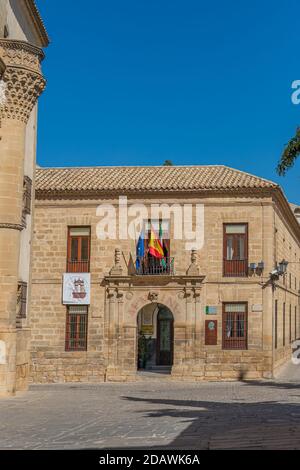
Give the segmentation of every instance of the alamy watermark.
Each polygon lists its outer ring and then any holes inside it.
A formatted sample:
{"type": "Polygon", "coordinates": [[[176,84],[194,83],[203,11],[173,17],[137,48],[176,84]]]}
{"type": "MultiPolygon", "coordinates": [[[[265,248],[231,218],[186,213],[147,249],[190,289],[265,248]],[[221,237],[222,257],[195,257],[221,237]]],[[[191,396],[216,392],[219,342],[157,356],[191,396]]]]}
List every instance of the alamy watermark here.
{"type": "Polygon", "coordinates": [[[97,224],[96,231],[98,239],[104,240],[108,239],[115,240],[138,240],[142,233],[144,238],[147,238],[147,232],[143,233],[145,225],[145,221],[163,221],[172,221],[172,239],[185,241],[185,250],[189,251],[193,249],[200,250],[204,244],[204,204],[181,204],[177,203],[171,204],[163,204],[154,203],[149,206],[141,203],[128,204],[128,200],[126,196],[120,196],[118,207],[111,204],[101,204],[97,207],[96,214],[100,219],[97,224]]]}
{"type": "Polygon", "coordinates": [[[291,88],[295,91],[293,91],[291,96],[291,100],[294,105],[299,105],[300,103],[300,80],[294,80],[291,85],[291,88]]]}

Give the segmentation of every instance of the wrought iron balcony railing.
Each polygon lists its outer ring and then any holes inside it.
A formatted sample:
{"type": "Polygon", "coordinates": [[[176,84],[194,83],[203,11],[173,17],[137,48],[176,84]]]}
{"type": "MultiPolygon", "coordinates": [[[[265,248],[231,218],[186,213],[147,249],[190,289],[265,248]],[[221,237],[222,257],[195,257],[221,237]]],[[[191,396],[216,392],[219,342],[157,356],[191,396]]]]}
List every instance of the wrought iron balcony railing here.
{"type": "Polygon", "coordinates": [[[174,258],[167,258],[159,259],[147,257],[137,257],[136,262],[136,273],[139,275],[174,275],[175,272],[174,267],[174,258]]]}
{"type": "Polygon", "coordinates": [[[248,276],[248,259],[236,260],[230,260],[224,259],[223,264],[223,273],[224,277],[244,277],[248,276]]]}
{"type": "Polygon", "coordinates": [[[86,273],[90,272],[90,261],[88,260],[79,260],[81,261],[75,260],[68,260],[67,263],[67,272],[70,273],[86,273]]]}

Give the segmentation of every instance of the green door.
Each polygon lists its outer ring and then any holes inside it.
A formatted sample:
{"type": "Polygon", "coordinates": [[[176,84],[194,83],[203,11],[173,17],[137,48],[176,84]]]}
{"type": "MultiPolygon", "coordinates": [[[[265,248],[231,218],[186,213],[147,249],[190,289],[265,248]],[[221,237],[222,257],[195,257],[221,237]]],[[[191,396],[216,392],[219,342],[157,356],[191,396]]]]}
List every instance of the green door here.
{"type": "Polygon", "coordinates": [[[170,366],[173,364],[173,336],[174,338],[173,316],[171,312],[166,308],[162,308],[158,313],[157,322],[157,365],[161,365],[170,366]]]}

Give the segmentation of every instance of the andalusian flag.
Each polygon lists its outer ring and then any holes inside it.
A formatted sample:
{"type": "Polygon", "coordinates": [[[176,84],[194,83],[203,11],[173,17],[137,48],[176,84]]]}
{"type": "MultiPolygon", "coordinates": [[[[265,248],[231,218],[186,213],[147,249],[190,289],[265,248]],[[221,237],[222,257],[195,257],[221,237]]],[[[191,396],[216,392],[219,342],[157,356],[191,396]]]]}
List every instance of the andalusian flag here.
{"type": "Polygon", "coordinates": [[[149,253],[154,257],[160,259],[164,258],[164,252],[161,241],[159,239],[154,231],[152,227],[151,228],[151,232],[148,246],[149,250],[149,253]]]}

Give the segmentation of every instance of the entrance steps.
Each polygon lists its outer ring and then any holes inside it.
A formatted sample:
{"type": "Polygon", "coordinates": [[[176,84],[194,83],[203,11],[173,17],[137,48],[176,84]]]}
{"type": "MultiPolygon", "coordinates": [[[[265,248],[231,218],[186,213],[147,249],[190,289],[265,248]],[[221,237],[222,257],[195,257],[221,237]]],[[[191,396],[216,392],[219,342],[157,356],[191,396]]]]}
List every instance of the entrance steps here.
{"type": "Polygon", "coordinates": [[[169,380],[171,377],[171,367],[167,366],[153,366],[150,368],[145,369],[137,371],[137,376],[138,380],[156,380],[154,379],[163,380],[169,380]]]}

